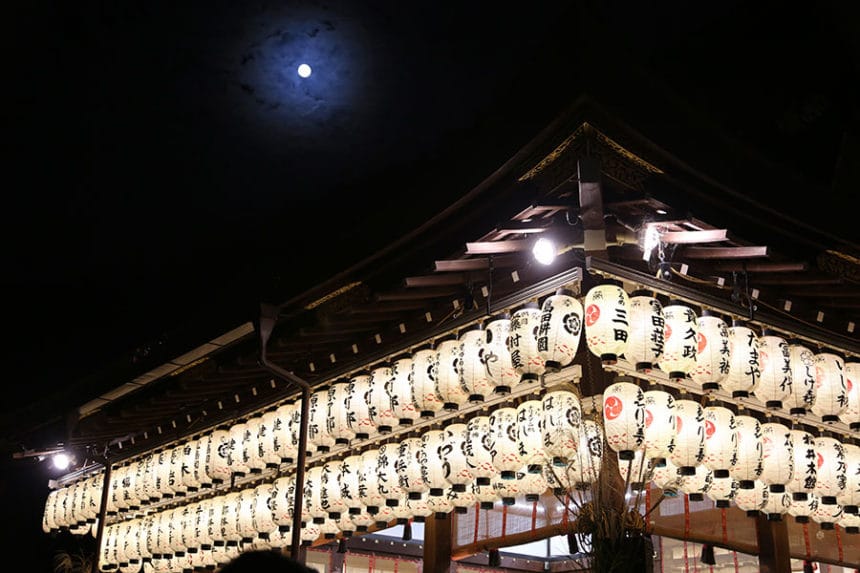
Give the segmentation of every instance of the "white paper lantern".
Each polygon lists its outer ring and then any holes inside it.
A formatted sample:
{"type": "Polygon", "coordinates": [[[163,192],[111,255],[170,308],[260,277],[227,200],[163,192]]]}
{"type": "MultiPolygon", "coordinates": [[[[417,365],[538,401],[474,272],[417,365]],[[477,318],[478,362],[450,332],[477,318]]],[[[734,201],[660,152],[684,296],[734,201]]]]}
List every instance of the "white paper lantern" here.
{"type": "Polygon", "coordinates": [[[259,438],[260,427],[262,423],[262,415],[255,415],[248,418],[246,422],[245,444],[244,444],[247,455],[248,465],[251,473],[259,474],[266,466],[266,462],[263,457],[261,450],[261,445],[259,438]]]}
{"type": "Polygon", "coordinates": [[[584,303],[585,321],[585,336],[588,349],[605,364],[614,364],[619,356],[625,353],[629,335],[628,311],[629,305],[629,296],[620,285],[611,282],[607,282],[593,287],[587,292],[584,303]]]}
{"type": "Polygon", "coordinates": [[[757,383],[759,375],[759,361],[758,338],[757,334],[742,322],[735,320],[729,330],[730,365],[728,373],[722,384],[724,390],[731,393],[733,398],[748,397],[757,383]]]}
{"type": "Polygon", "coordinates": [[[596,482],[601,471],[605,440],[602,426],[596,421],[584,418],[581,427],[580,440],[575,457],[568,466],[570,479],[576,489],[584,489],[596,482]]]}
{"type": "Polygon", "coordinates": [[[340,532],[340,528],[335,520],[326,517],[320,525],[319,523],[321,537],[326,540],[331,540],[335,539],[340,532]]]}
{"type": "Polygon", "coordinates": [[[329,387],[327,395],[328,411],[327,424],[329,428],[329,432],[334,441],[335,445],[345,445],[355,438],[355,432],[350,421],[350,412],[348,408],[350,387],[348,379],[341,379],[336,381],[329,387]]]}
{"type": "Polygon", "coordinates": [[[860,447],[853,443],[843,442],[842,444],[844,453],[846,473],[846,481],[845,486],[841,493],[837,496],[837,503],[843,507],[843,511],[850,513],[857,514],[860,503],[860,447]]]}
{"type": "Polygon", "coordinates": [[[507,342],[512,364],[515,370],[520,377],[520,383],[530,383],[537,382],[545,371],[545,361],[539,350],[537,338],[541,319],[541,310],[536,302],[528,302],[518,309],[511,315],[510,332],[507,342]]]}
{"type": "Polygon", "coordinates": [[[545,456],[543,452],[543,439],[542,428],[543,408],[540,398],[522,401],[517,407],[517,436],[518,452],[523,463],[529,473],[542,473],[542,466],[545,461],[545,456]]]}
{"type": "Polygon", "coordinates": [[[348,512],[349,507],[343,496],[344,489],[341,479],[344,472],[343,467],[344,461],[339,459],[327,460],[322,466],[320,499],[322,508],[327,512],[327,517],[331,519],[338,519],[344,513],[348,512]]]}
{"type": "Polygon", "coordinates": [[[658,364],[663,352],[665,331],[665,322],[662,304],[651,291],[637,290],[630,294],[628,311],[629,333],[627,344],[624,353],[624,358],[634,366],[637,371],[649,373],[657,362],[658,364]]]}
{"type": "Polygon", "coordinates": [[[834,502],[834,504],[824,503],[824,499],[817,496],[813,496],[811,502],[812,511],[811,516],[812,520],[818,523],[822,530],[833,530],[836,523],[840,520],[843,513],[842,507],[834,502]]]}
{"type": "MultiPolygon", "coordinates": [[[[210,526],[212,498],[204,498],[197,503],[195,513],[195,532],[198,537],[198,546],[201,551],[206,551],[211,550],[214,540],[212,537],[212,529],[210,526]]],[[[148,527],[152,529],[152,519],[149,517],[148,527]]],[[[150,558],[151,556],[151,550],[147,549],[150,558]]]]}
{"type": "MultiPolygon", "coordinates": [[[[206,489],[211,488],[213,484],[212,479],[211,461],[209,458],[211,451],[210,445],[211,439],[211,434],[207,433],[200,436],[196,441],[196,446],[197,451],[194,457],[194,466],[190,469],[194,475],[194,479],[200,484],[199,488],[206,489]]],[[[150,499],[152,502],[152,496],[156,493],[150,489],[150,499]]],[[[153,485],[150,478],[146,480],[153,485]]],[[[154,465],[155,461],[153,458],[153,471],[155,467],[154,465]]]]}
{"type": "Polygon", "coordinates": [[[322,482],[322,465],[316,465],[306,469],[303,487],[303,496],[302,501],[307,512],[315,523],[320,524],[327,516],[327,511],[323,507],[321,502],[322,482]]]}
{"type": "Polygon", "coordinates": [[[545,369],[550,372],[556,372],[572,363],[579,347],[583,324],[583,308],[581,303],[570,289],[560,288],[552,295],[546,297],[541,305],[541,313],[537,338],[538,350],[543,360],[545,369]]]}
{"type": "Polygon", "coordinates": [[[349,383],[348,402],[349,420],[356,440],[365,440],[378,435],[378,431],[370,409],[370,375],[362,372],[351,377],[349,383]]]}
{"type": "Polygon", "coordinates": [[[432,418],[443,409],[444,399],[439,393],[436,379],[438,371],[438,362],[436,352],[433,348],[426,347],[416,350],[412,355],[413,362],[412,375],[412,381],[414,394],[421,418],[432,418]]]}
{"type": "Polygon", "coordinates": [[[446,435],[442,452],[443,462],[448,468],[448,480],[451,484],[453,491],[460,493],[465,492],[467,487],[475,478],[468,464],[465,445],[467,438],[468,428],[465,423],[455,423],[445,426],[444,431],[446,435]]]}
{"type": "Polygon", "coordinates": [[[702,406],[698,402],[688,399],[680,399],[675,401],[675,416],[676,428],[673,448],[668,458],[679,468],[679,474],[683,476],[693,475],[696,466],[702,463],[704,456],[705,430],[704,413],[702,406]]]}
{"type": "Polygon", "coordinates": [[[493,393],[499,395],[506,395],[510,393],[512,388],[519,382],[519,377],[512,363],[508,343],[510,332],[510,315],[506,313],[489,318],[486,324],[485,335],[484,361],[489,375],[490,381],[494,388],[493,393]]]}
{"type": "Polygon", "coordinates": [[[275,492],[275,488],[274,484],[268,483],[263,483],[254,488],[254,501],[253,512],[251,516],[254,528],[258,535],[264,538],[268,538],[269,533],[277,529],[278,525],[275,521],[274,514],[272,511],[272,497],[275,492]]]}
{"type": "Polygon", "coordinates": [[[429,491],[429,484],[425,481],[421,471],[422,464],[421,459],[424,454],[421,438],[413,436],[400,440],[397,446],[397,452],[396,471],[399,485],[407,495],[408,499],[418,499],[422,493],[429,491]]]}
{"type": "Polygon", "coordinates": [[[384,501],[384,505],[391,507],[398,505],[400,499],[406,495],[406,492],[400,487],[397,472],[398,449],[396,443],[385,443],[379,445],[376,456],[377,462],[377,469],[376,482],[380,495],[384,501]]]}
{"type": "Polygon", "coordinates": [[[758,339],[759,355],[759,368],[760,374],[755,386],[752,391],[757,399],[770,409],[782,408],[782,402],[790,396],[792,384],[789,346],[787,340],[766,329],[758,339]]]}
{"type": "Polygon", "coordinates": [[[644,442],[645,414],[644,393],[639,386],[630,382],[620,381],[609,385],[603,393],[603,422],[605,437],[608,445],[611,449],[619,454],[619,458],[623,460],[632,459],[634,451],[643,449],[644,442]]]}
{"type": "Polygon", "coordinates": [[[710,487],[713,481],[713,472],[702,464],[696,466],[693,475],[679,476],[678,489],[688,496],[689,501],[703,501],[706,493],[710,487]]]}
{"type": "Polygon", "coordinates": [[[489,416],[480,415],[471,417],[467,422],[467,431],[464,449],[466,456],[467,464],[479,485],[489,485],[491,480],[498,472],[493,463],[492,442],[489,416]]]}
{"type": "Polygon", "coordinates": [[[273,444],[275,455],[280,457],[281,463],[291,463],[298,457],[299,434],[293,431],[293,419],[300,420],[301,413],[299,401],[291,401],[280,405],[275,409],[276,417],[273,429],[273,444]]]}
{"type": "Polygon", "coordinates": [[[453,508],[454,513],[462,515],[467,513],[469,509],[474,507],[476,503],[476,497],[469,486],[463,491],[453,488],[453,485],[446,491],[446,495],[450,501],[453,508]]]}
{"type": "Polygon", "coordinates": [[[666,495],[670,497],[676,494],[679,488],[682,477],[679,472],[679,468],[668,458],[662,467],[653,467],[651,470],[651,478],[654,485],[661,489],[666,495]]]}
{"type": "Polygon", "coordinates": [[[644,392],[645,418],[644,431],[643,452],[645,459],[653,461],[654,465],[662,465],[670,454],[674,446],[676,428],[674,398],[671,394],[662,390],[649,390],[644,392]]]}
{"type": "Polygon", "coordinates": [[[290,531],[293,521],[294,509],[292,505],[295,494],[295,478],[293,474],[289,476],[281,476],[277,478],[272,482],[273,488],[271,499],[272,519],[278,527],[281,532],[285,532],[290,531]]]}
{"type": "Polygon", "coordinates": [[[392,377],[391,395],[393,402],[394,415],[398,418],[398,425],[403,426],[412,426],[420,417],[420,411],[417,402],[412,378],[413,374],[413,359],[411,355],[402,355],[395,358],[391,363],[392,377]]]}
{"type": "Polygon", "coordinates": [[[653,468],[653,464],[645,456],[643,450],[635,450],[633,459],[618,459],[617,463],[619,472],[623,481],[630,484],[630,489],[634,491],[642,490],[651,478],[653,468]]]}
{"type": "Polygon", "coordinates": [[[450,490],[446,487],[440,495],[429,494],[427,499],[429,508],[437,519],[443,518],[452,512],[454,508],[451,498],[447,494],[450,490]]]}
{"type": "Polygon", "coordinates": [[[840,414],[844,411],[847,405],[847,388],[844,376],[844,359],[835,353],[827,352],[819,352],[814,357],[815,395],[815,399],[811,409],[812,413],[820,416],[823,422],[828,423],[838,422],[840,414]]]}
{"type": "Polygon", "coordinates": [[[761,510],[767,517],[768,521],[781,521],[783,515],[788,514],[792,501],[791,495],[786,492],[777,492],[769,491],[767,500],[761,510]]]}
{"type": "Polygon", "coordinates": [[[392,395],[393,373],[391,367],[387,365],[374,367],[371,371],[369,400],[371,413],[379,434],[387,434],[399,427],[399,417],[394,414],[394,401],[392,395]]]}
{"type": "Polygon", "coordinates": [[[350,513],[350,517],[354,524],[357,532],[364,532],[368,531],[369,527],[373,526],[375,522],[374,517],[362,506],[360,511],[354,513],[350,513]]]}
{"type": "MultiPolygon", "coordinates": [[[[223,519],[223,496],[209,497],[207,527],[207,536],[212,539],[212,547],[225,546],[226,540],[223,535],[222,525],[223,519]]],[[[157,530],[158,522],[154,521],[155,530],[150,539],[157,538],[157,530]]],[[[158,547],[152,549],[154,554],[158,552],[158,547]]]]}
{"type": "Polygon", "coordinates": [[[697,330],[697,315],[693,308],[685,303],[677,301],[670,301],[663,309],[664,327],[664,343],[662,355],[659,362],[660,369],[665,372],[671,380],[682,380],[686,378],[688,373],[694,368],[698,345],[697,330]]]}
{"type": "Polygon", "coordinates": [[[705,457],[701,459],[703,464],[714,473],[714,477],[723,478],[729,477],[729,469],[733,464],[738,452],[738,438],[734,412],[722,406],[708,406],[704,408],[705,418],[705,457]]]}
{"type": "Polygon", "coordinates": [[[433,515],[433,512],[429,505],[428,499],[429,495],[428,492],[423,492],[416,497],[407,499],[407,505],[414,521],[422,524],[427,518],[433,515]]]}
{"type": "MultiPolygon", "coordinates": [[[[480,509],[489,510],[493,509],[496,502],[500,501],[500,497],[491,482],[490,484],[480,485],[476,483],[472,483],[472,492],[474,495],[480,509]]],[[[493,480],[494,482],[498,477],[493,480]]]]}
{"type": "Polygon", "coordinates": [[[794,517],[795,522],[800,524],[809,523],[812,514],[818,505],[818,501],[815,495],[811,493],[802,499],[797,499],[793,498],[788,510],[788,514],[794,517]]]}
{"type": "Polygon", "coordinates": [[[740,487],[734,497],[734,501],[738,508],[747,513],[747,516],[754,517],[763,509],[768,501],[769,495],[767,486],[759,480],[753,480],[752,485],[747,488],[740,487]]]}
{"type": "Polygon", "coordinates": [[[794,449],[789,428],[781,423],[768,422],[761,425],[762,439],[762,471],[759,479],[768,486],[771,493],[783,493],[791,480],[794,468],[794,449]]]}
{"type": "Polygon", "coordinates": [[[421,457],[422,464],[421,468],[422,474],[429,487],[431,497],[441,496],[450,483],[448,480],[449,470],[444,463],[443,450],[447,436],[445,430],[428,430],[421,435],[423,453],[421,457]]]}
{"type": "Polygon", "coordinates": [[[843,494],[846,484],[846,464],[844,448],[841,442],[834,438],[826,436],[815,437],[815,447],[817,459],[816,483],[813,491],[824,505],[833,505],[837,503],[837,498],[843,494]]]}
{"type": "Polygon", "coordinates": [[[754,487],[754,482],[760,478],[762,470],[762,460],[763,450],[761,424],[756,418],[748,415],[735,415],[735,421],[737,428],[738,445],[735,463],[730,469],[730,475],[739,482],[740,489],[749,489],[754,487]]]}
{"type": "Polygon", "coordinates": [[[517,439],[517,409],[512,407],[500,407],[489,414],[491,452],[494,466],[500,473],[500,477],[505,480],[514,479],[517,471],[522,467],[523,461],[519,451],[517,439]]]}
{"type": "Polygon", "coordinates": [[[689,372],[690,379],[700,385],[703,391],[708,392],[720,389],[729,371],[730,363],[729,336],[728,326],[724,320],[706,310],[702,310],[697,320],[697,350],[693,368],[689,372]]]}
{"type": "Polygon", "coordinates": [[[320,538],[322,533],[320,525],[312,522],[306,522],[302,524],[300,535],[300,544],[305,547],[312,545],[314,541],[320,538]]]}
{"type": "Polygon", "coordinates": [[[788,410],[791,415],[797,416],[806,414],[813,406],[815,399],[815,354],[799,340],[791,340],[789,344],[789,361],[791,370],[792,390],[789,396],[783,402],[783,408],[788,410]]]}
{"type": "Polygon", "coordinates": [[[553,390],[548,392],[541,398],[542,414],[542,446],[544,455],[556,466],[566,466],[569,459],[575,455],[579,442],[580,427],[582,422],[581,403],[578,397],[574,392],[566,390],[553,390]]]}
{"type": "MultiPolygon", "coordinates": [[[[154,455],[154,473],[156,481],[157,499],[169,499],[173,497],[173,490],[169,487],[170,477],[170,466],[171,448],[166,448],[158,451],[154,455]]],[[[118,509],[115,504],[114,491],[112,487],[108,502],[108,515],[115,513],[118,509]]],[[[115,482],[118,476],[115,472],[111,477],[111,481],[115,482]]],[[[214,456],[213,446],[210,443],[210,450],[214,456]]],[[[227,475],[229,476],[229,468],[226,468],[227,475]]],[[[215,435],[221,435],[216,431],[215,435]]],[[[229,441],[229,434],[227,433],[227,438],[229,441]]]]}
{"type": "Polygon", "coordinates": [[[549,486],[548,482],[542,470],[536,473],[527,470],[520,473],[521,477],[519,478],[520,488],[524,497],[524,501],[528,503],[533,503],[539,501],[541,495],[545,493],[549,486]]]}
{"type": "Polygon", "coordinates": [[[312,392],[309,397],[308,419],[307,430],[307,443],[312,446],[315,451],[319,453],[326,453],[330,451],[331,447],[335,445],[335,437],[330,433],[329,418],[329,400],[328,396],[329,392],[328,388],[323,388],[312,392]]]}
{"type": "Polygon", "coordinates": [[[366,509],[366,511],[372,515],[376,514],[380,507],[385,505],[385,498],[381,495],[378,481],[379,449],[373,448],[362,453],[358,475],[359,487],[359,499],[366,509]]]}
{"type": "Polygon", "coordinates": [[[518,496],[524,495],[522,488],[522,480],[524,472],[514,472],[514,477],[510,479],[505,479],[500,476],[491,483],[501,501],[503,505],[508,506],[514,505],[518,496]]]}
{"type": "Polygon", "coordinates": [[[817,456],[814,437],[811,433],[801,430],[791,429],[790,434],[793,450],[793,468],[792,477],[787,485],[787,489],[792,492],[793,498],[798,501],[803,501],[807,499],[809,493],[813,493],[817,478],[817,456]]]}
{"type": "Polygon", "coordinates": [[[233,491],[224,495],[222,499],[223,504],[222,515],[222,533],[227,545],[232,546],[238,545],[241,540],[238,529],[239,521],[240,495],[239,491],[233,491]]]}
{"type": "Polygon", "coordinates": [[[495,386],[490,379],[489,373],[485,363],[485,347],[487,335],[481,324],[477,324],[460,332],[459,340],[461,345],[462,358],[461,363],[461,382],[468,394],[467,401],[471,403],[480,403],[493,395],[495,386]]]}
{"type": "Polygon", "coordinates": [[[364,507],[361,501],[359,476],[362,460],[360,454],[353,454],[343,458],[340,469],[341,498],[348,508],[349,514],[356,514],[364,511],[364,507]]]}
{"type": "Polygon", "coordinates": [[[253,520],[254,510],[256,503],[256,493],[253,487],[242,489],[239,493],[237,529],[241,542],[245,544],[250,543],[256,538],[257,534],[253,520]]]}
{"type": "Polygon", "coordinates": [[[437,391],[443,400],[443,409],[447,411],[456,411],[463,405],[468,404],[468,394],[461,382],[462,346],[456,336],[452,335],[435,342],[437,366],[436,378],[437,391]]]}
{"type": "MultiPolygon", "coordinates": [[[[136,495],[142,506],[151,503],[157,502],[161,495],[158,489],[157,466],[157,455],[154,453],[149,453],[140,461],[141,471],[140,475],[135,479],[136,495]]],[[[100,504],[100,495],[96,502],[100,504]]],[[[97,506],[94,513],[98,514],[97,506]]]]}
{"type": "Polygon", "coordinates": [[[837,523],[848,535],[855,535],[860,533],[860,515],[849,513],[843,508],[843,512],[837,523]]]}
{"type": "Polygon", "coordinates": [[[732,501],[738,490],[738,482],[730,477],[719,477],[713,476],[709,489],[705,492],[707,497],[714,501],[716,508],[726,508],[730,507],[732,501]]]}
{"type": "Polygon", "coordinates": [[[846,390],[846,407],[839,415],[839,420],[845,424],[853,431],[860,429],[860,361],[853,359],[845,361],[844,366],[844,374],[846,390]]]}
{"type": "Polygon", "coordinates": [[[241,477],[250,473],[249,454],[246,448],[247,443],[246,439],[249,433],[248,427],[245,422],[237,422],[229,427],[230,440],[227,461],[229,467],[232,474],[237,477],[241,477]]]}

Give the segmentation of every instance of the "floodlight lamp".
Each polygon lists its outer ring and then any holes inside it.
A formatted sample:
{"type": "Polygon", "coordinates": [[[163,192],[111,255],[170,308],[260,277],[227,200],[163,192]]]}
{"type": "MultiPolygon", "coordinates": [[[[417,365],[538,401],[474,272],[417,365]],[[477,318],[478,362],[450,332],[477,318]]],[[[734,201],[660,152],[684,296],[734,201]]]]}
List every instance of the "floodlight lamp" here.
{"type": "Polygon", "coordinates": [[[64,452],[58,452],[52,457],[52,461],[55,468],[59,470],[65,470],[69,467],[72,462],[72,459],[70,455],[64,452]]]}
{"type": "Polygon", "coordinates": [[[532,250],[533,255],[538,262],[544,265],[549,265],[554,261],[557,253],[556,245],[551,239],[544,237],[540,237],[535,243],[532,250]]]}

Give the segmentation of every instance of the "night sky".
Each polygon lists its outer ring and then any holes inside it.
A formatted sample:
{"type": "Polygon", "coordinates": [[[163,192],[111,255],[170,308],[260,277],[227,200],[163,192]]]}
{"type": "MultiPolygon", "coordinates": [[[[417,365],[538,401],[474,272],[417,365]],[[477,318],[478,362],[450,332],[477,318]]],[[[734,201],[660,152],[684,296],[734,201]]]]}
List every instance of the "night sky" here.
{"type": "MultiPolygon", "coordinates": [[[[19,3],[4,20],[4,204],[0,238],[3,308],[6,322],[4,412],[97,370],[102,366],[183,332],[193,332],[201,342],[255,316],[260,301],[281,302],[364,257],[419,225],[487,177],[583,93],[599,94],[622,113],[645,91],[664,90],[762,158],[821,188],[816,206],[786,200],[779,189],[757,189],[763,201],[781,201],[787,210],[819,221],[818,225],[856,242],[858,234],[842,204],[856,197],[860,172],[859,9],[848,3],[822,3],[794,14],[776,3],[691,5],[681,2],[562,2],[515,4],[376,2],[224,2],[75,2],[19,3]],[[305,61],[314,73],[304,80],[294,70],[305,61]]],[[[21,530],[32,526],[32,507],[20,511],[21,530]]],[[[0,484],[6,499],[17,477],[0,484]]],[[[41,481],[23,470],[21,481],[41,481]]]]}

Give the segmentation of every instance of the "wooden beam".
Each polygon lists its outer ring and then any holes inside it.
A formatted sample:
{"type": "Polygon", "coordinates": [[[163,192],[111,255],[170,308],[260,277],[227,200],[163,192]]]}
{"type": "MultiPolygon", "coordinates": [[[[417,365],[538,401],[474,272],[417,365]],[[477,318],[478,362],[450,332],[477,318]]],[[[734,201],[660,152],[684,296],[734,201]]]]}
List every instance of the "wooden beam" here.
{"type": "Polygon", "coordinates": [[[713,230],[689,231],[669,231],[664,233],[660,233],[659,237],[662,242],[672,244],[692,244],[718,242],[727,240],[727,230],[723,229],[715,229],[713,230]]]}
{"type": "Polygon", "coordinates": [[[791,554],[786,521],[770,521],[765,514],[759,513],[756,518],[756,533],[758,548],[759,569],[761,573],[791,573],[791,554]]]}
{"type": "Polygon", "coordinates": [[[682,256],[693,259],[724,259],[753,258],[768,257],[768,247],[764,246],[753,246],[751,247],[688,247],[683,250],[682,256]]]}
{"type": "MultiPolygon", "coordinates": [[[[490,261],[489,257],[480,257],[482,258],[446,260],[435,261],[435,270],[441,272],[487,270],[490,266],[490,261]]],[[[521,262],[521,257],[516,255],[492,257],[492,264],[494,268],[511,267],[515,266],[521,262]]]]}
{"type": "Polygon", "coordinates": [[[447,573],[451,572],[452,556],[452,517],[450,512],[439,516],[430,516],[425,520],[424,538],[423,573],[447,573]]]}
{"type": "Polygon", "coordinates": [[[406,277],[404,280],[404,286],[409,287],[425,287],[455,285],[462,285],[466,283],[467,275],[463,273],[447,273],[441,274],[406,277]]]}
{"type": "Polygon", "coordinates": [[[431,287],[429,288],[415,288],[407,290],[400,290],[383,293],[379,293],[375,296],[375,300],[379,302],[409,300],[418,300],[442,298],[465,294],[463,289],[447,287],[431,287]]]}
{"type": "Polygon", "coordinates": [[[738,263],[739,262],[716,263],[711,267],[714,271],[727,272],[741,272],[743,271],[757,273],[767,273],[774,272],[778,273],[787,272],[804,272],[808,270],[808,264],[801,262],[788,262],[784,263],[768,262],[738,263]]]}
{"type": "Polygon", "coordinates": [[[535,243],[531,240],[502,240],[500,241],[470,242],[466,243],[466,254],[471,255],[501,254],[506,253],[521,252],[530,250],[535,243]]]}

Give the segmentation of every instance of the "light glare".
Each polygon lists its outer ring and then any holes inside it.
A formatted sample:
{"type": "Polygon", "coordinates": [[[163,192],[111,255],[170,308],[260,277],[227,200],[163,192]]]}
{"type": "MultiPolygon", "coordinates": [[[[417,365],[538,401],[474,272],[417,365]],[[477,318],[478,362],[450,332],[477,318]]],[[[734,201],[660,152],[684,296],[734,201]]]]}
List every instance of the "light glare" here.
{"type": "Polygon", "coordinates": [[[71,462],[69,455],[63,453],[59,453],[54,455],[52,459],[55,468],[59,470],[64,470],[68,468],[71,462]]]}
{"type": "Polygon", "coordinates": [[[538,262],[545,265],[549,265],[554,261],[556,254],[555,244],[550,240],[546,238],[539,238],[536,242],[533,248],[533,255],[538,262]]]}
{"type": "Polygon", "coordinates": [[[298,66],[297,71],[298,75],[303,78],[307,78],[311,75],[312,71],[311,67],[307,64],[303,63],[298,66]]]}

